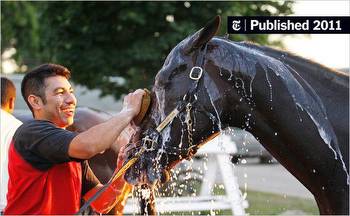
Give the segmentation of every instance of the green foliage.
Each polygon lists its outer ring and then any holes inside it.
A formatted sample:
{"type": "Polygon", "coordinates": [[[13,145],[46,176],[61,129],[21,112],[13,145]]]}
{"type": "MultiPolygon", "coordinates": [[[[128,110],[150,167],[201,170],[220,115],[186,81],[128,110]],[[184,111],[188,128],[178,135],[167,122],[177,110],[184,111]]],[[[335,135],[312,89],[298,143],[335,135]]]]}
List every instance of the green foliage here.
{"type": "MultiPolygon", "coordinates": [[[[117,99],[121,94],[136,88],[149,87],[167,55],[174,46],[188,35],[195,32],[214,16],[218,14],[222,15],[223,23],[220,33],[222,36],[226,31],[226,15],[283,15],[290,14],[292,2],[277,1],[269,2],[146,2],[77,2],[3,2],[1,19],[2,23],[2,48],[14,46],[18,52],[16,57],[18,64],[26,64],[31,68],[41,62],[53,62],[64,65],[71,69],[74,81],[90,88],[100,88],[104,94],[113,94],[117,99]],[[111,77],[123,77],[125,82],[111,82],[111,77]],[[175,20],[169,23],[172,15],[175,20]]],[[[268,35],[231,35],[232,40],[249,40],[268,45],[268,35]]]]}
{"type": "Polygon", "coordinates": [[[43,8],[44,4],[39,2],[34,5],[34,4],[26,2],[6,2],[1,2],[1,53],[3,53],[6,48],[14,47],[19,49],[20,53],[17,53],[16,58],[18,62],[23,63],[31,59],[34,60],[40,58],[39,52],[40,40],[40,27],[38,21],[38,12],[43,8]]]}
{"type": "Polygon", "coordinates": [[[247,191],[247,199],[249,204],[249,208],[245,211],[251,215],[280,215],[284,212],[288,210],[292,212],[294,211],[299,212],[304,212],[305,215],[319,215],[319,211],[316,203],[314,199],[307,199],[284,195],[284,196],[271,193],[255,191],[247,191]]]}

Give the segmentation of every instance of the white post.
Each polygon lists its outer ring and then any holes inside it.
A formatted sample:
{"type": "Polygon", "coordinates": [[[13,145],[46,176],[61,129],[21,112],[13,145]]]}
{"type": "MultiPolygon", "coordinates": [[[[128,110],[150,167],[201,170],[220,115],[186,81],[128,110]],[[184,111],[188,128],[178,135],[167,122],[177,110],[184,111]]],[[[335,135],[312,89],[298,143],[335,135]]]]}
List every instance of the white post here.
{"type": "Polygon", "coordinates": [[[245,215],[244,205],[243,204],[244,200],[242,200],[242,195],[238,185],[237,177],[234,174],[233,165],[230,159],[230,155],[226,154],[217,154],[216,157],[220,168],[223,181],[225,188],[226,195],[231,203],[232,214],[235,215],[245,215]]]}
{"type": "Polygon", "coordinates": [[[201,196],[208,196],[212,194],[216,178],[217,163],[215,155],[209,154],[208,155],[207,170],[204,170],[204,173],[201,186],[200,195],[201,196]]]}

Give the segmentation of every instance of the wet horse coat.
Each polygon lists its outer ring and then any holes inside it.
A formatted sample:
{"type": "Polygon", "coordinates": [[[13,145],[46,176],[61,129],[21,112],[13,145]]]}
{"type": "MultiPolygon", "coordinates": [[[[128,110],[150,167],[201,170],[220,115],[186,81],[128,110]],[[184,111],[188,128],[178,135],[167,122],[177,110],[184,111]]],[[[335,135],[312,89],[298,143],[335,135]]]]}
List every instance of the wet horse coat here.
{"type": "Polygon", "coordinates": [[[149,128],[155,128],[180,103],[191,104],[192,110],[182,109],[167,127],[157,135],[154,149],[150,149],[126,175],[128,182],[153,182],[165,175],[169,169],[186,156],[181,152],[192,147],[188,134],[192,135],[194,145],[200,145],[212,135],[229,126],[242,128],[253,134],[276,159],[314,194],[321,214],[348,214],[349,208],[349,169],[348,164],[349,160],[348,149],[349,137],[348,133],[349,123],[349,78],[347,74],[327,68],[323,66],[285,52],[244,42],[235,42],[219,37],[213,37],[219,25],[219,18],[216,18],[204,28],[180,42],[170,53],[155,80],[151,113],[143,123],[143,137],[155,132],[149,128]],[[189,78],[190,69],[197,65],[197,58],[204,54],[202,66],[204,72],[199,81],[195,81],[189,78]],[[198,82],[195,90],[190,92],[194,82],[198,82]],[[193,130],[189,129],[189,119],[192,120],[193,130]]]}

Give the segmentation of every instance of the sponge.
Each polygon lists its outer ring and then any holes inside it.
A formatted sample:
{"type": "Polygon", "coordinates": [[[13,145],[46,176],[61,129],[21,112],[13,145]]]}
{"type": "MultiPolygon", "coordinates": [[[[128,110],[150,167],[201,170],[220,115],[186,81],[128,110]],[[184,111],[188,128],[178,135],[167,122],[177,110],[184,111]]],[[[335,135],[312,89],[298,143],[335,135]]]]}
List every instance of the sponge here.
{"type": "Polygon", "coordinates": [[[136,117],[133,120],[136,125],[140,125],[140,124],[144,118],[150,106],[151,102],[151,94],[149,90],[148,89],[144,89],[144,91],[147,93],[143,96],[140,111],[136,117]]]}

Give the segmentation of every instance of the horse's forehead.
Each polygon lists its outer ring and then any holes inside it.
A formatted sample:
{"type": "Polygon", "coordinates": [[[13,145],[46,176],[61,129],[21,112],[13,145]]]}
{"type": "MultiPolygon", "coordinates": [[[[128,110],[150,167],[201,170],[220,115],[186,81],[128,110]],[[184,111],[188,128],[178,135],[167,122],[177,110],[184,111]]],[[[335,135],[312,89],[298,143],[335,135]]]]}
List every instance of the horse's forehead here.
{"type": "Polygon", "coordinates": [[[167,57],[165,61],[165,64],[172,60],[181,58],[185,57],[184,52],[184,51],[188,45],[192,37],[193,36],[189,36],[183,40],[174,47],[170,52],[167,57]]]}
{"type": "Polygon", "coordinates": [[[159,82],[167,80],[173,70],[174,69],[178,67],[178,66],[186,63],[185,55],[180,51],[184,48],[181,46],[176,46],[169,54],[166,59],[162,67],[155,77],[155,83],[156,87],[159,83],[159,82]]]}

